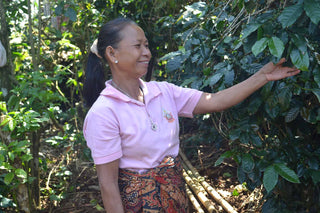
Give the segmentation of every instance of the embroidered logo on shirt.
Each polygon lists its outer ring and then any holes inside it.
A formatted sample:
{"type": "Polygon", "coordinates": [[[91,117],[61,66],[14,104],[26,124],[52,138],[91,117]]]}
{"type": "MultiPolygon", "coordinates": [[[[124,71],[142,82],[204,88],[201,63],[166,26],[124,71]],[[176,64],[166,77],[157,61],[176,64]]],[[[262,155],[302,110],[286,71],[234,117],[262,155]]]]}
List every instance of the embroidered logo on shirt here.
{"type": "Polygon", "coordinates": [[[167,112],[166,110],[163,110],[163,116],[166,118],[169,123],[170,123],[174,122],[175,118],[174,120],[174,117],[173,117],[171,112],[167,112]]]}

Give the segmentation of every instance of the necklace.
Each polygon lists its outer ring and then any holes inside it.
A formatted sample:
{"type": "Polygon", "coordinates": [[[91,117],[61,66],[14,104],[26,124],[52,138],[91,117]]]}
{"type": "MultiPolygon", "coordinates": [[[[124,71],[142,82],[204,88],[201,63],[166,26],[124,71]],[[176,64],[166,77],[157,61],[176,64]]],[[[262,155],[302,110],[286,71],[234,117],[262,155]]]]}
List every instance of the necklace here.
{"type": "Polygon", "coordinates": [[[154,131],[157,131],[158,130],[158,126],[157,122],[156,122],[152,120],[150,115],[149,114],[148,110],[147,109],[145,105],[145,110],[147,114],[151,125],[151,129],[154,131]]]}
{"type": "MultiPolygon", "coordinates": [[[[145,105],[145,110],[149,119],[151,125],[151,129],[154,131],[157,131],[158,130],[158,126],[157,122],[156,122],[152,120],[150,115],[145,105]]],[[[130,98],[136,100],[135,98],[134,98],[126,92],[119,87],[114,81],[111,81],[111,85],[113,86],[121,92],[130,98]]],[[[143,102],[144,100],[144,95],[143,91],[141,87],[139,87],[141,92],[142,92],[143,96],[143,102]]]]}
{"type": "MultiPolygon", "coordinates": [[[[121,92],[130,98],[136,100],[135,98],[134,98],[122,89],[113,81],[111,81],[111,85],[113,86],[121,92]]],[[[141,92],[141,88],[139,86],[139,88],[141,92]]]]}

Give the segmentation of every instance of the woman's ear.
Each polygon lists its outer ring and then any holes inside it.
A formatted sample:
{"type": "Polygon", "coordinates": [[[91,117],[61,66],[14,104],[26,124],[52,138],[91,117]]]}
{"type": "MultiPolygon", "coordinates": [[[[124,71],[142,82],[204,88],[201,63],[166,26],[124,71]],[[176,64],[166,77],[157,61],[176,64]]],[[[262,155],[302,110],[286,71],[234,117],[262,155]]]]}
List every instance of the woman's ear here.
{"type": "Polygon", "coordinates": [[[111,46],[108,46],[106,49],[105,55],[106,53],[106,59],[111,62],[113,62],[117,60],[115,54],[116,54],[116,50],[111,46]]]}

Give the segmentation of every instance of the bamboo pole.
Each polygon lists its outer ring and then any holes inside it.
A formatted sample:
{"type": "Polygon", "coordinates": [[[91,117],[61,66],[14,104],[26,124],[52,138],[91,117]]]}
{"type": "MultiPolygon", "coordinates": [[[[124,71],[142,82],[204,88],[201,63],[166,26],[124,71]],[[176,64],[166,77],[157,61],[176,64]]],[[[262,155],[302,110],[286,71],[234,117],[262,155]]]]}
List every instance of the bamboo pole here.
{"type": "Polygon", "coordinates": [[[196,198],[193,194],[188,185],[186,183],[186,192],[189,198],[189,199],[193,205],[193,206],[197,212],[198,213],[205,213],[203,209],[202,209],[200,204],[196,198]]]}
{"type": "Polygon", "coordinates": [[[205,189],[198,180],[193,174],[192,172],[186,164],[182,161],[182,165],[188,175],[192,180],[193,182],[200,191],[206,196],[208,195],[207,191],[205,189]]]}
{"type": "Polygon", "coordinates": [[[214,205],[213,205],[211,200],[206,197],[205,195],[197,186],[189,176],[185,170],[184,168],[183,170],[183,176],[185,180],[188,185],[192,190],[198,198],[200,201],[208,211],[210,213],[214,212],[215,210],[214,205]]]}
{"type": "Polygon", "coordinates": [[[203,177],[202,178],[196,169],[195,169],[182,151],[180,149],[179,154],[185,164],[193,174],[196,178],[207,191],[228,213],[237,213],[237,212],[227,201],[222,198],[218,192],[205,181],[203,177]]]}

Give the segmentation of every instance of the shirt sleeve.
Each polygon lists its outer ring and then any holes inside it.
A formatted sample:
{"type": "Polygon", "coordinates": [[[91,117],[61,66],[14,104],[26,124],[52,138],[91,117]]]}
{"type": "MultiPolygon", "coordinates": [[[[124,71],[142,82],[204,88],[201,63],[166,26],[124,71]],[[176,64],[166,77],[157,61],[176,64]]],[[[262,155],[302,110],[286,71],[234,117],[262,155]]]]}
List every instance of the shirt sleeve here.
{"type": "Polygon", "coordinates": [[[117,120],[113,112],[109,109],[105,107],[97,107],[93,106],[89,111],[85,119],[84,124],[83,130],[84,136],[87,142],[87,146],[90,148],[92,157],[95,164],[102,164],[111,162],[122,157],[121,141],[119,133],[119,128],[117,124],[117,120]]]}
{"type": "Polygon", "coordinates": [[[192,118],[194,109],[196,106],[203,92],[195,89],[181,87],[170,83],[167,83],[167,85],[171,91],[172,94],[175,102],[178,113],[179,116],[184,117],[188,117],[192,118]]]}

